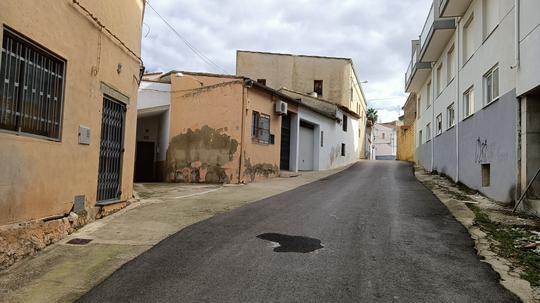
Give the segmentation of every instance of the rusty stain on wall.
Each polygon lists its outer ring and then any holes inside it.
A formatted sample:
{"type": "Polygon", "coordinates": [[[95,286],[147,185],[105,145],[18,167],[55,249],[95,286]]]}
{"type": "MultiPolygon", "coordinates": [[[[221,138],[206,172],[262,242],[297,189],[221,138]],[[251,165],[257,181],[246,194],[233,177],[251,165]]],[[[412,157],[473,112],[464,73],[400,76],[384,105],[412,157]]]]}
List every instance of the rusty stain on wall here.
{"type": "Polygon", "coordinates": [[[279,175],[279,168],[276,164],[264,163],[260,163],[252,165],[250,159],[251,158],[247,158],[244,164],[244,168],[243,177],[249,177],[251,182],[253,182],[257,176],[264,176],[266,179],[270,176],[275,176],[279,175]]]}
{"type": "Polygon", "coordinates": [[[189,182],[228,183],[231,181],[233,173],[230,169],[226,169],[224,166],[233,160],[239,144],[238,141],[225,133],[226,129],[213,129],[206,125],[201,128],[193,130],[189,128],[186,133],[179,134],[171,139],[167,155],[167,162],[168,180],[174,182],[189,182]]]}

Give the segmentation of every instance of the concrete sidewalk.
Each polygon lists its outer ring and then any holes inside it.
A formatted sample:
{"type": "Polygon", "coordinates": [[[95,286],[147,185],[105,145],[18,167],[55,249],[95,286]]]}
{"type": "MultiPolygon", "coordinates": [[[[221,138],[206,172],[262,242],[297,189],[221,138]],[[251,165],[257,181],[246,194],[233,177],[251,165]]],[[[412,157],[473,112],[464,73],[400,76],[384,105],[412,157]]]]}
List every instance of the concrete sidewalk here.
{"type": "Polygon", "coordinates": [[[190,225],[226,211],[284,192],[344,170],[345,167],[328,171],[303,173],[293,178],[277,178],[246,185],[226,185],[136,184],[135,188],[138,193],[140,200],[115,214],[87,225],[63,240],[46,248],[32,257],[23,261],[0,273],[0,302],[72,302],[110,275],[121,266],[139,255],[170,235],[190,225]],[[66,242],[76,238],[92,240],[88,244],[74,245],[66,242]]]}

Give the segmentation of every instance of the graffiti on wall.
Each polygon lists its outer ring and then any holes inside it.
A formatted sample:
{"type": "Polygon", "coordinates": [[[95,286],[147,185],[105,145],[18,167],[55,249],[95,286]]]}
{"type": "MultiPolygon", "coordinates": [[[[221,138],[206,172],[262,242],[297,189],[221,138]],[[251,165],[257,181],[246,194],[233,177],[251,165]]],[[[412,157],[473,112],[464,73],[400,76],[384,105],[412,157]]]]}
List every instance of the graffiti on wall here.
{"type": "Polygon", "coordinates": [[[478,137],[476,141],[475,159],[475,163],[479,164],[488,162],[487,156],[489,151],[488,143],[487,139],[483,140],[479,137],[478,137]]]}

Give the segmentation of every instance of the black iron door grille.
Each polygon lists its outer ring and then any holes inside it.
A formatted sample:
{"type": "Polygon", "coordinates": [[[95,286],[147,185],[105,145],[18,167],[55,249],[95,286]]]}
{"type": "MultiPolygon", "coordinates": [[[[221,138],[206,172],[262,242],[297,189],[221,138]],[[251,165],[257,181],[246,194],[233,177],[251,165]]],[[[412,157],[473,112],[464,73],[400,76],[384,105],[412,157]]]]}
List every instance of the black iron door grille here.
{"type": "Polygon", "coordinates": [[[105,96],[103,100],[102,126],[101,130],[100,151],[98,179],[97,200],[97,204],[106,204],[118,201],[120,199],[121,191],[122,158],[124,152],[123,143],[125,116],[126,109],[125,105],[110,98],[105,96]]]}

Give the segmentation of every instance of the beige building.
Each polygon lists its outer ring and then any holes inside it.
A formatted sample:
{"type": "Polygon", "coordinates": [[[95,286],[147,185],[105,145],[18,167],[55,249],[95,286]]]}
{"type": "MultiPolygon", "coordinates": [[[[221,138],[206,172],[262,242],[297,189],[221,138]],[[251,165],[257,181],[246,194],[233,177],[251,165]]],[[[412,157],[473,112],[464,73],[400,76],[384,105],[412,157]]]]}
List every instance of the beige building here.
{"type": "Polygon", "coordinates": [[[359,156],[364,159],[366,154],[365,133],[367,104],[352,59],[348,58],[313,56],[260,52],[237,50],[236,74],[248,77],[275,89],[286,88],[298,92],[315,96],[346,107],[360,116],[359,142],[360,140],[359,156]]]}
{"type": "Polygon", "coordinates": [[[158,180],[172,182],[213,183],[248,183],[259,179],[277,176],[280,172],[281,128],[282,113],[276,111],[276,104],[288,101],[285,112],[295,113],[297,109],[295,105],[296,101],[268,87],[254,83],[249,79],[232,75],[172,71],[158,76],[146,75],[141,86],[137,143],[136,180],[145,181],[158,180]]]}
{"type": "Polygon", "coordinates": [[[2,43],[0,62],[0,174],[0,226],[30,221],[33,224],[14,225],[18,234],[9,234],[9,228],[2,228],[0,246],[9,245],[15,253],[7,257],[0,251],[0,267],[51,242],[68,233],[75,227],[106,212],[132,197],[132,186],[135,134],[137,89],[142,67],[140,58],[141,28],[144,6],[144,0],[78,0],[51,0],[29,1],[3,0],[0,4],[0,39],[2,43]],[[71,212],[79,213],[78,219],[60,220],[71,212]],[[42,229],[25,234],[24,229],[42,229]],[[47,231],[47,224],[55,226],[47,231]],[[7,239],[16,243],[3,243],[7,239]]]}

